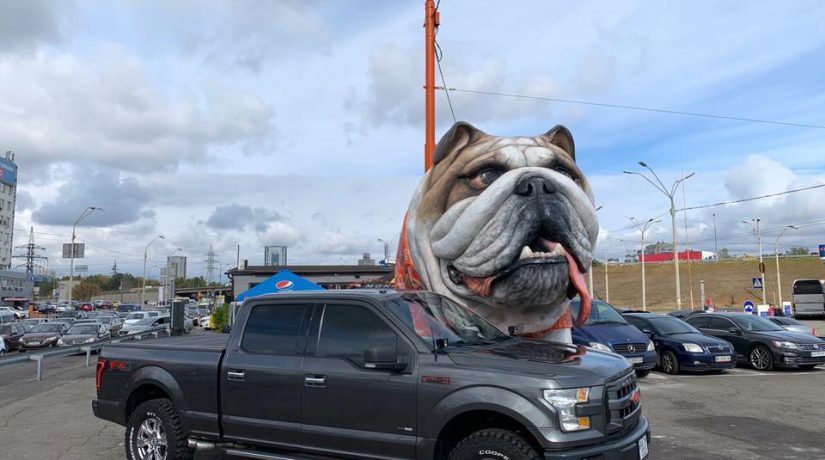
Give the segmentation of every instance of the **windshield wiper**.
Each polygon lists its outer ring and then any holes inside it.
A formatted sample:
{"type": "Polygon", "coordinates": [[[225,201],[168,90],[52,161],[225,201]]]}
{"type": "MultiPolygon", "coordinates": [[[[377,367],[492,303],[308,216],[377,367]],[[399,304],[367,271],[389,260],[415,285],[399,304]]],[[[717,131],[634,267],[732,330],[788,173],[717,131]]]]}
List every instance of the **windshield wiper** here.
{"type": "Polygon", "coordinates": [[[607,321],[601,321],[591,322],[590,325],[607,324],[627,324],[626,322],[609,320],[607,321]]]}

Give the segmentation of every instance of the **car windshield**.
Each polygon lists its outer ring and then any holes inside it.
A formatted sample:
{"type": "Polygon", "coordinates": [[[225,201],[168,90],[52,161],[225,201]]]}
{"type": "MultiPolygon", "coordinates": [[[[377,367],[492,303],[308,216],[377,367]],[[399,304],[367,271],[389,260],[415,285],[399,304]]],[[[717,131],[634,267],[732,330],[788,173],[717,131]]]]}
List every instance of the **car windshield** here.
{"type": "Polygon", "coordinates": [[[108,316],[99,316],[97,320],[105,324],[109,324],[112,322],[113,318],[114,317],[108,316]]]}
{"type": "Polygon", "coordinates": [[[134,323],[133,322],[133,326],[150,326],[158,319],[154,317],[147,317],[149,318],[142,319],[134,323]]]}
{"type": "Polygon", "coordinates": [[[665,336],[669,335],[687,333],[700,333],[698,330],[689,324],[675,317],[652,317],[648,319],[656,334],[665,336]]]}
{"type": "Polygon", "coordinates": [[[405,293],[387,303],[390,311],[416,333],[428,347],[432,347],[435,339],[446,339],[449,345],[478,345],[492,343],[511,339],[510,337],[499,330],[494,326],[464,307],[454,303],[448,299],[431,293],[405,293]]]}
{"type": "Polygon", "coordinates": [[[68,330],[67,335],[92,335],[97,334],[98,330],[98,326],[93,324],[81,324],[79,325],[74,325],[68,330]]]}
{"type": "MultiPolygon", "coordinates": [[[[592,301],[591,310],[590,314],[586,321],[585,325],[610,324],[627,324],[626,320],[621,315],[614,307],[607,303],[599,301],[592,301]]],[[[578,316],[580,308],[580,300],[576,299],[573,299],[570,304],[571,311],[574,318],[578,316]]]]}
{"type": "Polygon", "coordinates": [[[40,333],[59,332],[62,326],[63,327],[63,323],[46,323],[40,324],[34,326],[31,331],[33,333],[40,333]]]}
{"type": "Polygon", "coordinates": [[[734,316],[730,318],[737,326],[746,331],[755,331],[759,332],[764,331],[783,331],[784,329],[766,319],[757,316],[749,315],[742,315],[740,316],[734,316]]]}
{"type": "Polygon", "coordinates": [[[804,323],[801,322],[792,318],[784,317],[773,317],[771,320],[776,323],[783,325],[787,325],[804,326],[804,323]]]}
{"type": "Polygon", "coordinates": [[[10,335],[11,333],[11,327],[8,325],[3,325],[1,326],[0,327],[0,335],[10,335]]]}
{"type": "Polygon", "coordinates": [[[129,314],[126,318],[128,320],[136,320],[145,318],[145,314],[141,312],[134,312],[129,314]]]}

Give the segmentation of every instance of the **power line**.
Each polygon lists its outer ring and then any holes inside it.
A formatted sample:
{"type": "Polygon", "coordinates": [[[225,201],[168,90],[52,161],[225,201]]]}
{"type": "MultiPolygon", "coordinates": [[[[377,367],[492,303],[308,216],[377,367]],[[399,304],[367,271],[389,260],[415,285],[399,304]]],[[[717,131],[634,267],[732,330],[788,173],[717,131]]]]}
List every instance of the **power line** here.
{"type": "Polygon", "coordinates": [[[712,204],[702,205],[677,209],[677,211],[683,211],[700,209],[712,207],[715,207],[744,202],[790,194],[793,193],[825,187],[825,183],[817,185],[770,194],[759,196],[736,200],[721,202],[712,204]]]}
{"type": "Polygon", "coordinates": [[[676,115],[718,119],[786,126],[819,129],[825,129],[825,125],[821,125],[801,123],[787,122],[772,120],[729,116],[696,112],[691,112],[620,104],[606,103],[533,95],[529,95],[491,91],[460,88],[445,88],[437,88],[445,90],[448,93],[452,91],[485,95],[526,99],[539,100],[562,103],[614,108],[639,111],[676,115]]]}

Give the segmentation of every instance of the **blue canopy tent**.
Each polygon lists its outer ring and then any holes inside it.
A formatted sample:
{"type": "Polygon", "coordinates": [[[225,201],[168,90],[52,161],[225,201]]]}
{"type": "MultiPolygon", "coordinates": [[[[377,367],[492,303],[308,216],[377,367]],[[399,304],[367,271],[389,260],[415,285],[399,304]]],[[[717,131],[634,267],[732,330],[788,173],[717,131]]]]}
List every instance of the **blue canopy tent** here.
{"type": "Polygon", "coordinates": [[[274,275],[255,286],[243,292],[236,297],[236,302],[241,302],[247,298],[254,297],[266,294],[282,292],[324,290],[322,287],[293,273],[287,269],[283,269],[274,275]]]}

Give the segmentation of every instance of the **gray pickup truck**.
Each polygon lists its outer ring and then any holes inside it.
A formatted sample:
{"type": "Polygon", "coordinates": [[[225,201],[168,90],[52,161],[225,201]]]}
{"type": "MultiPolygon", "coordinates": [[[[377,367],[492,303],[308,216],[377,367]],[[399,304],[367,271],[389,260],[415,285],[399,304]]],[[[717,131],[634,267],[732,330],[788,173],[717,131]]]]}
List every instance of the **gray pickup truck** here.
{"type": "Polygon", "coordinates": [[[190,459],[197,450],[216,450],[235,457],[266,459],[441,459],[445,460],[638,459],[648,456],[649,424],[641,414],[640,393],[631,364],[620,356],[579,346],[509,337],[467,309],[430,292],[350,291],[275,294],[253,298],[244,303],[230,334],[212,334],[109,345],[102,349],[96,366],[97,399],[91,403],[95,416],[126,426],[125,447],[129,460],[190,459]]]}

